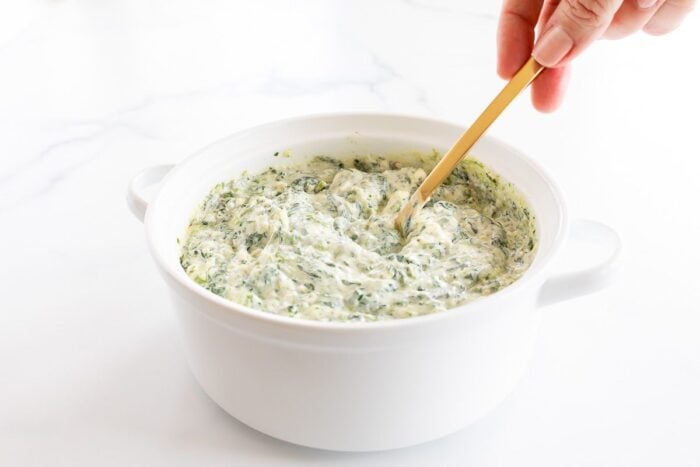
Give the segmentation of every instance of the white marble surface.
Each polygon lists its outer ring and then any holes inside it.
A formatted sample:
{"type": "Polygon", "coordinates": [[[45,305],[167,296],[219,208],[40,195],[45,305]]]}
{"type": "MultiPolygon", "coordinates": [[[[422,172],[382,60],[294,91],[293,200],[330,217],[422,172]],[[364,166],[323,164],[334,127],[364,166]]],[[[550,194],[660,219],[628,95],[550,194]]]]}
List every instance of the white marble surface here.
{"type": "Polygon", "coordinates": [[[546,312],[532,367],[517,391],[489,417],[447,439],[395,452],[353,455],[314,451],[282,443],[250,430],[218,409],[201,391],[187,369],[163,286],[147,253],[141,225],[128,213],[122,196],[129,178],[146,165],[179,160],[212,140],[256,123],[309,112],[348,110],[384,110],[436,116],[468,123],[501,85],[494,73],[497,0],[278,1],[174,0],[127,1],[27,0],[0,3],[0,293],[0,466],[136,465],[531,466],[700,466],[700,289],[698,285],[700,173],[697,45],[700,41],[698,14],[673,36],[600,43],[578,62],[566,104],[556,115],[537,115],[522,98],[491,131],[548,165],[568,192],[574,215],[601,219],[617,227],[625,238],[625,268],[617,285],[604,293],[553,307],[546,312]]]}

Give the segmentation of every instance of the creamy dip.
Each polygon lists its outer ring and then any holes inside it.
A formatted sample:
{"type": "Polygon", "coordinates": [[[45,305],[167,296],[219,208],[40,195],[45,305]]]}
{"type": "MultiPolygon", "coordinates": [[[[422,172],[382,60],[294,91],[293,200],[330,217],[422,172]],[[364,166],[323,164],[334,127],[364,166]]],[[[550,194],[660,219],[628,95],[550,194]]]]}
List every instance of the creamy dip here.
{"type": "Polygon", "coordinates": [[[181,266],[194,281],[216,294],[237,303],[276,314],[323,321],[373,321],[416,316],[442,311],[496,292],[519,278],[531,263],[536,247],[535,220],[520,193],[477,161],[468,158],[457,168],[415,217],[405,239],[394,227],[395,216],[435,163],[438,154],[408,158],[361,157],[357,159],[317,157],[302,165],[271,167],[258,174],[246,174],[213,187],[193,216],[182,244],[181,266]]]}

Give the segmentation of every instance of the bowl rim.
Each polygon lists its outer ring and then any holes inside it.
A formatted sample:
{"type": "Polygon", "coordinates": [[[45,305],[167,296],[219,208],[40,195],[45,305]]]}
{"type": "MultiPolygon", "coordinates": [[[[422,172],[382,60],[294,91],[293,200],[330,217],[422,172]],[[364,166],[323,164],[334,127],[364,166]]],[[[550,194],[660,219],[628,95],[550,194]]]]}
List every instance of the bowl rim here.
{"type": "MultiPolygon", "coordinates": [[[[472,315],[505,300],[528,286],[542,284],[544,274],[560,251],[569,229],[569,218],[566,198],[562,189],[546,169],[521,151],[496,137],[485,135],[480,138],[492,142],[518,157],[543,179],[554,196],[559,216],[559,220],[549,254],[537,271],[530,273],[530,268],[516,281],[496,292],[460,306],[443,311],[413,317],[370,322],[351,322],[321,321],[290,317],[260,310],[236,303],[215,294],[191,280],[181,267],[176,267],[161,249],[151,227],[158,212],[164,190],[159,188],[149,204],[144,221],[149,249],[160,270],[172,281],[203,300],[222,308],[228,313],[236,314],[259,323],[294,329],[347,333],[353,333],[415,327],[452,320],[459,316],[472,315]]],[[[230,140],[252,132],[268,130],[293,123],[326,119],[361,118],[382,118],[435,124],[462,129],[463,125],[444,119],[404,113],[378,112],[324,112],[294,116],[244,128],[211,142],[174,165],[161,182],[162,187],[194,160],[205,156],[209,151],[230,140]]],[[[542,253],[538,250],[536,257],[542,253]]],[[[212,319],[220,320],[212,315],[212,319]]]]}

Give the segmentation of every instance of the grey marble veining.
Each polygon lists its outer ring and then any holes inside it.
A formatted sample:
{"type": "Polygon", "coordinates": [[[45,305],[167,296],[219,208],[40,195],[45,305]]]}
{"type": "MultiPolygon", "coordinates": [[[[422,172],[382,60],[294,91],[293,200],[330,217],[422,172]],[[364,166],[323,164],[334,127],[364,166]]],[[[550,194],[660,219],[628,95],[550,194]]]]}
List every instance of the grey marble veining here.
{"type": "Polygon", "coordinates": [[[127,211],[123,195],[130,178],[147,165],[177,162],[212,141],[249,126],[300,114],[339,111],[383,111],[424,115],[469,124],[503,84],[495,75],[495,32],[499,2],[491,0],[284,1],[178,0],[28,0],[0,4],[0,317],[0,465],[165,465],[328,466],[697,465],[699,367],[697,263],[698,198],[697,120],[689,110],[698,104],[696,46],[700,38],[697,16],[674,35],[661,39],[637,36],[619,43],[600,42],[577,62],[566,103],[556,115],[537,115],[523,95],[489,131],[535,158],[558,179],[568,195],[573,215],[600,219],[614,225],[625,237],[625,275],[606,294],[566,303],[546,312],[531,370],[511,398],[483,421],[446,439],[407,450],[364,455],[346,455],[308,450],[272,440],[234,421],[207,399],[188,372],[164,287],[148,256],[141,225],[127,211]]]}

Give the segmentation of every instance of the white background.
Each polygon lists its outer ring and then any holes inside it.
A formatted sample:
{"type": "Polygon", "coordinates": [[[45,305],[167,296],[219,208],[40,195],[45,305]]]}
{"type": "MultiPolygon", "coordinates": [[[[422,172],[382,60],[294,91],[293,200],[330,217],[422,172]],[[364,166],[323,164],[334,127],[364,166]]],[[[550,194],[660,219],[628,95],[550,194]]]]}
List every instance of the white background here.
{"type": "Polygon", "coordinates": [[[700,466],[700,283],[698,274],[700,226],[699,76],[700,12],[670,37],[637,36],[620,42],[599,42],[577,64],[565,106],[553,115],[539,115],[521,97],[491,131],[548,166],[568,193],[574,216],[596,218],[615,226],[625,238],[625,266],[618,282],[606,292],[547,309],[531,369],[514,394],[483,421],[445,439],[409,449],[375,454],[342,454],[299,448],[256,433],[225,414],[201,391],[185,365],[176,324],[160,281],[147,253],[141,225],[128,213],[122,196],[129,178],[147,165],[177,161],[211,141],[242,128],[282,117],[321,111],[382,110],[441,117],[468,124],[503,84],[495,75],[496,0],[275,1],[177,0],[124,1],[64,0],[7,0],[0,4],[0,440],[0,465],[188,465],[585,466],[700,466]]]}

